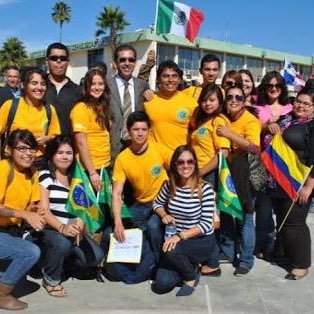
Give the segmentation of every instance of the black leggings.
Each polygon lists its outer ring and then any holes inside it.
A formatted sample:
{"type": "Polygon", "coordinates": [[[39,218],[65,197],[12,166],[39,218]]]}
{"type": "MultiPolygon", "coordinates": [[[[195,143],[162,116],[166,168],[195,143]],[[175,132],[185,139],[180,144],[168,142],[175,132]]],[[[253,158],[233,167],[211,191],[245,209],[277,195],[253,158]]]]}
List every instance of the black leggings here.
{"type": "MultiPolygon", "coordinates": [[[[296,203],[290,212],[290,213],[281,230],[281,237],[286,255],[290,260],[292,268],[308,268],[311,264],[311,241],[310,232],[306,222],[306,220],[311,200],[310,196],[308,203],[303,205],[296,203]]],[[[280,226],[292,203],[292,202],[282,191],[278,191],[279,193],[272,197],[275,213],[277,217],[277,227],[280,226]]]]}

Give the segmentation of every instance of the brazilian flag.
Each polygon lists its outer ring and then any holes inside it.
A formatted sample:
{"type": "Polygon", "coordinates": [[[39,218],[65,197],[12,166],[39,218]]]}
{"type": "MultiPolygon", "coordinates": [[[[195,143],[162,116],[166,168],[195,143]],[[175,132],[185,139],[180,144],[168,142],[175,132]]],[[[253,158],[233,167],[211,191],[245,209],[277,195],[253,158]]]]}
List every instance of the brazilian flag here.
{"type": "MultiPolygon", "coordinates": [[[[101,181],[102,187],[99,194],[99,198],[98,203],[108,204],[112,215],[112,184],[106,169],[103,168],[101,172],[101,181]]],[[[132,215],[130,211],[124,202],[122,203],[121,212],[121,217],[124,218],[132,217],[132,215]]]]}
{"type": "Polygon", "coordinates": [[[102,212],[97,202],[97,200],[91,184],[84,170],[78,161],[77,161],[74,171],[73,177],[71,183],[69,195],[68,200],[66,206],[66,210],[73,215],[82,219],[90,233],[93,233],[99,229],[103,225],[104,221],[104,217],[102,212]]]}
{"type": "Polygon", "coordinates": [[[234,182],[231,176],[227,161],[224,155],[221,152],[219,157],[220,161],[219,173],[218,188],[217,203],[217,207],[219,210],[229,214],[232,216],[237,218],[241,220],[243,219],[243,213],[242,209],[235,187],[234,182]]]}

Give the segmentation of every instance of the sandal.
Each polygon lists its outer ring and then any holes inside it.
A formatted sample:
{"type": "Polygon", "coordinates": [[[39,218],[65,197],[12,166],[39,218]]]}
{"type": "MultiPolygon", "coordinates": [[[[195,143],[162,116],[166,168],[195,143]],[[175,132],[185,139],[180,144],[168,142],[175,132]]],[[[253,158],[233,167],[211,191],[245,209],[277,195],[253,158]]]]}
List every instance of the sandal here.
{"type": "Polygon", "coordinates": [[[50,296],[57,297],[66,297],[67,295],[67,293],[64,287],[60,284],[59,284],[55,286],[51,286],[46,283],[43,281],[42,285],[50,296]]]}

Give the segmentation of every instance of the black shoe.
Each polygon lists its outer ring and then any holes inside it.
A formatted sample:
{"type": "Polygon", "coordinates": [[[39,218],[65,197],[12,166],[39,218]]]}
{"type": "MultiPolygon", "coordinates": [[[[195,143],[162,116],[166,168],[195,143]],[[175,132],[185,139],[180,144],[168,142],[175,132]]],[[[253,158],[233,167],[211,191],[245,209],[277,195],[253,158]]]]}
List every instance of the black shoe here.
{"type": "Polygon", "coordinates": [[[246,267],[242,266],[237,266],[234,272],[235,277],[236,276],[242,276],[248,274],[250,271],[250,269],[246,267]]]}

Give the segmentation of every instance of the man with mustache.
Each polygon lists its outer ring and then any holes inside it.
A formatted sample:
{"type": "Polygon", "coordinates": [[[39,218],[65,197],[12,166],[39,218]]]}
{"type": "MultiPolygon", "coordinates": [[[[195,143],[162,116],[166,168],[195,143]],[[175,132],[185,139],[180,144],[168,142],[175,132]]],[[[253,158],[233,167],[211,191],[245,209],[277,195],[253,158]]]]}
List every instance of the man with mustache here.
{"type": "Polygon", "coordinates": [[[143,110],[143,105],[144,99],[143,92],[149,89],[149,84],[145,81],[132,76],[135,67],[137,55],[135,48],[133,46],[126,44],[122,44],[115,49],[114,54],[114,60],[117,70],[117,74],[112,78],[108,78],[108,85],[110,89],[110,103],[109,108],[111,124],[110,134],[112,162],[123,147],[127,146],[129,139],[129,137],[126,126],[126,121],[130,113],[139,110],[143,110]]]}

